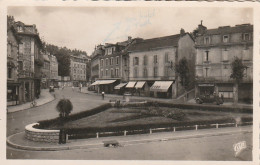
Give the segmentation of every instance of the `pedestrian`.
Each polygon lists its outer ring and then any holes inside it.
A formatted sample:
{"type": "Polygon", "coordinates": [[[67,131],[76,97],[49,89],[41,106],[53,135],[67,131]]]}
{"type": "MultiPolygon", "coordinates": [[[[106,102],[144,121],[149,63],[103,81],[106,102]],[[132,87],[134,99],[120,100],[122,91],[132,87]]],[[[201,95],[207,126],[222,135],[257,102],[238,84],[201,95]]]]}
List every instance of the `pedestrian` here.
{"type": "Polygon", "coordinates": [[[104,98],[105,92],[102,92],[102,100],[104,100],[104,98]]]}

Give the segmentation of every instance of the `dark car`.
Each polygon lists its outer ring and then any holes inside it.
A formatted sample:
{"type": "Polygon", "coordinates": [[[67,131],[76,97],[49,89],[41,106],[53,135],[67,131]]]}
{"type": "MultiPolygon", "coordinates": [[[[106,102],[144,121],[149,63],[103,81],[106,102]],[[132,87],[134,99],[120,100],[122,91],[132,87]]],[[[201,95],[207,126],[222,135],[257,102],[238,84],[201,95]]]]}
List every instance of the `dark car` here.
{"type": "Polygon", "coordinates": [[[208,103],[214,103],[218,105],[223,104],[224,102],[223,97],[219,97],[219,96],[212,94],[214,95],[210,94],[212,95],[208,94],[204,94],[206,95],[200,95],[199,97],[195,98],[197,104],[208,103]]]}
{"type": "Polygon", "coordinates": [[[50,86],[49,88],[49,92],[54,92],[54,86],[50,86]]]}

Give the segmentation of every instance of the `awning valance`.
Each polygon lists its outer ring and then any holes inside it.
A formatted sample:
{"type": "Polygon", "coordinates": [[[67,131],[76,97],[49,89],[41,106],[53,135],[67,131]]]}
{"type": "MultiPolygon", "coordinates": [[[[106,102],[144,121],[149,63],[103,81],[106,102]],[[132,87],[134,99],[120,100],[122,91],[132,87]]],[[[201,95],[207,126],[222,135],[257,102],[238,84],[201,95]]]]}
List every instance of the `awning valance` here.
{"type": "Polygon", "coordinates": [[[155,81],[155,82],[150,89],[150,91],[163,92],[167,92],[170,86],[172,85],[173,81],[155,81]]]}
{"type": "Polygon", "coordinates": [[[134,88],[134,87],[136,83],[136,81],[132,81],[128,82],[128,84],[126,86],[126,88],[134,88]]]}
{"type": "Polygon", "coordinates": [[[90,85],[101,85],[114,83],[116,80],[98,80],[93,83],[90,85]]]}
{"type": "Polygon", "coordinates": [[[119,89],[125,86],[127,83],[120,83],[120,84],[114,87],[114,89],[119,89]]]}
{"type": "Polygon", "coordinates": [[[145,83],[145,81],[138,81],[135,86],[136,89],[139,89],[143,87],[145,83]]]}

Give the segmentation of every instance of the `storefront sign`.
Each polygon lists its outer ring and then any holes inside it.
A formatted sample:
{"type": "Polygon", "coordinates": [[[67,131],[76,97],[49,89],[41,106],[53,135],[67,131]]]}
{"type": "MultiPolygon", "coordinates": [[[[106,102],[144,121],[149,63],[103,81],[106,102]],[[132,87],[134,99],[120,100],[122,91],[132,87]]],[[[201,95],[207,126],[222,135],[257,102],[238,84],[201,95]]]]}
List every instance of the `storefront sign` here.
{"type": "Polygon", "coordinates": [[[203,87],[213,87],[215,85],[213,84],[198,84],[198,86],[203,87]]]}

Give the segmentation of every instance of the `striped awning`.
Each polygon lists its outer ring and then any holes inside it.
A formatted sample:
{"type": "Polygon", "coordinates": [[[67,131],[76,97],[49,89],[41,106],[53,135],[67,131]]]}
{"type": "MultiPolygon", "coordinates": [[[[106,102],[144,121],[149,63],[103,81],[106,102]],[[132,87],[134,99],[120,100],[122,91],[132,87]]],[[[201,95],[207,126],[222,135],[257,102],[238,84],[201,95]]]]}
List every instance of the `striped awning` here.
{"type": "Polygon", "coordinates": [[[151,86],[150,91],[161,92],[167,92],[170,86],[172,85],[173,81],[155,81],[155,83],[151,86]]]}
{"type": "Polygon", "coordinates": [[[114,89],[120,89],[126,85],[128,83],[120,83],[120,84],[114,87],[114,89]]]}
{"type": "Polygon", "coordinates": [[[145,83],[145,81],[138,81],[135,86],[136,89],[139,89],[143,87],[145,83]]]}
{"type": "Polygon", "coordinates": [[[136,81],[132,81],[128,82],[128,84],[126,86],[126,88],[134,88],[134,87],[136,83],[136,81]]]}
{"type": "Polygon", "coordinates": [[[98,80],[93,83],[90,85],[101,85],[114,83],[116,80],[98,80]]]}

